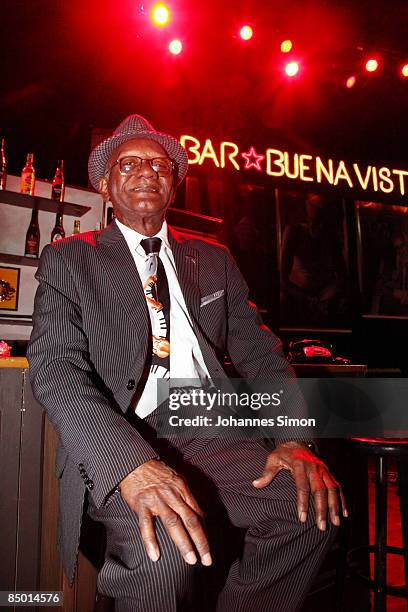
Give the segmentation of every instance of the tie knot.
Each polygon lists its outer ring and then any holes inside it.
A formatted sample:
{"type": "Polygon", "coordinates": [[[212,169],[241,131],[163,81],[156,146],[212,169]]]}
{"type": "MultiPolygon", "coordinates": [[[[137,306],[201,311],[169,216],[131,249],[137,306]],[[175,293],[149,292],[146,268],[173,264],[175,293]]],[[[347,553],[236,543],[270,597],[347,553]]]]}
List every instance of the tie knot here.
{"type": "Polygon", "coordinates": [[[148,254],[154,253],[158,254],[160,252],[161,244],[161,239],[157,237],[152,237],[144,239],[140,241],[140,243],[144,250],[147,256],[148,254]]]}

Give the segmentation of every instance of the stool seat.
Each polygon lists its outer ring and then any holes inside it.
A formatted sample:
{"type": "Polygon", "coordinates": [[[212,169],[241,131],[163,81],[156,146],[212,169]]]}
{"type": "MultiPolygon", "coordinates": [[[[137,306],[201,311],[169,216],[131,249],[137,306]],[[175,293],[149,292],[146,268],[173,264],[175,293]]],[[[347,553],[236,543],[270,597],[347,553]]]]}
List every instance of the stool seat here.
{"type": "Polygon", "coordinates": [[[357,451],[363,452],[369,455],[396,455],[394,456],[408,455],[408,439],[396,438],[353,438],[351,439],[357,451]]]}

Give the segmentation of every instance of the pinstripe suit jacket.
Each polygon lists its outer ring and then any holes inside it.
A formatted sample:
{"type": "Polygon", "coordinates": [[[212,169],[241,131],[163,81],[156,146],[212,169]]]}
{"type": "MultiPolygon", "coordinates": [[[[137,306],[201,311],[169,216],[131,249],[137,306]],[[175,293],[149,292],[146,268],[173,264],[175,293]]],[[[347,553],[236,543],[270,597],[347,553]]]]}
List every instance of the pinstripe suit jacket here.
{"type": "MultiPolygon", "coordinates": [[[[56,470],[60,480],[60,514],[59,545],[65,570],[71,581],[74,575],[84,497],[87,487],[95,506],[100,507],[123,478],[137,466],[157,456],[155,451],[136,429],[123,417],[130,405],[146,360],[149,337],[149,316],[141,282],[131,253],[121,232],[114,222],[102,232],[89,232],[46,246],[42,254],[37,274],[39,285],[35,299],[34,324],[28,351],[31,383],[35,397],[46,410],[60,438],[56,470]]],[[[212,378],[227,377],[221,365],[226,351],[242,377],[261,378],[293,376],[282,354],[280,341],[262,323],[254,306],[248,302],[247,287],[226,248],[197,239],[188,239],[169,228],[169,239],[176,263],[179,280],[205,362],[212,378]],[[223,291],[222,296],[200,308],[201,297],[223,291]]]]}

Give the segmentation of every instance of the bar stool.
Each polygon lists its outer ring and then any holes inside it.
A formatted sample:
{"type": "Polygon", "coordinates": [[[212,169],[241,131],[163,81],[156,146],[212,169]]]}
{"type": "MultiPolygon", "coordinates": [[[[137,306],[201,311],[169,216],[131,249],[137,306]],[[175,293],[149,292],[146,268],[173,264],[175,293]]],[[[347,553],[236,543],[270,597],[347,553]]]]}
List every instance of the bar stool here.
{"type": "MultiPolygon", "coordinates": [[[[374,612],[382,612],[386,611],[386,594],[406,598],[408,606],[408,439],[382,439],[352,438],[352,444],[358,453],[374,459],[375,463],[375,540],[374,545],[369,545],[368,550],[374,553],[374,579],[370,581],[369,577],[364,577],[369,583],[374,592],[374,612]],[[399,483],[400,505],[402,539],[403,547],[387,546],[387,466],[389,456],[396,460],[399,483]],[[403,555],[404,559],[404,568],[405,586],[386,585],[386,567],[387,553],[403,555]]],[[[353,549],[348,554],[348,562],[358,549],[353,549]]]]}

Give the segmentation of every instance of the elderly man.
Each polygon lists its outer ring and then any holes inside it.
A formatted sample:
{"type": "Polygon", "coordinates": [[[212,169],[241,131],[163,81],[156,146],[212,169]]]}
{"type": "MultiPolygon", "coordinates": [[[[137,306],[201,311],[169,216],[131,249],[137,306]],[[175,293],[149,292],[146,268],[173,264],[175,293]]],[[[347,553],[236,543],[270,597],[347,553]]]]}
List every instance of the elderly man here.
{"type": "MultiPolygon", "coordinates": [[[[134,114],[124,120],[110,137],[96,147],[89,158],[89,174],[92,185],[113,204],[116,220],[102,232],[90,232],[54,243],[44,249],[37,275],[39,283],[35,304],[34,327],[28,353],[33,393],[47,411],[60,437],[56,468],[60,481],[60,523],[59,542],[65,570],[71,581],[74,575],[84,499],[92,518],[105,524],[107,535],[106,558],[98,579],[99,591],[116,599],[116,610],[150,612],[196,609],[193,600],[196,573],[205,574],[215,552],[206,532],[204,515],[220,504],[233,524],[247,529],[243,555],[233,563],[217,602],[217,611],[294,610],[299,607],[331,541],[341,514],[347,514],[340,488],[323,463],[311,451],[306,442],[292,441],[285,430],[270,448],[258,441],[229,436],[161,439],[157,435],[157,379],[163,377],[197,379],[203,383],[227,377],[222,364],[227,352],[242,378],[281,380],[294,376],[283,357],[279,340],[261,323],[254,306],[247,299],[247,287],[226,248],[178,234],[167,225],[164,217],[187,170],[187,154],[174,137],[156,131],[144,118],[134,114]]],[[[301,400],[291,413],[305,414],[301,400]]]]}

